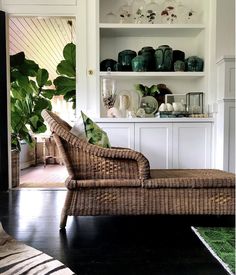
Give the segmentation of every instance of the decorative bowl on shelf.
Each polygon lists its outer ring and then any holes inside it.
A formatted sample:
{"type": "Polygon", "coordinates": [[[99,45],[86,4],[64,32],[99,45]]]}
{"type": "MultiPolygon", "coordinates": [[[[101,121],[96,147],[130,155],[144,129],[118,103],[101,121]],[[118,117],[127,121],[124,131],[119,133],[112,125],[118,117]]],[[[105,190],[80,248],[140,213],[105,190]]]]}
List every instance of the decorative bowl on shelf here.
{"type": "Polygon", "coordinates": [[[155,113],[158,109],[158,103],[156,99],[154,97],[150,96],[146,96],[141,98],[140,108],[143,108],[145,110],[145,114],[148,116],[154,116],[155,113]]]}
{"type": "Polygon", "coordinates": [[[115,66],[117,63],[115,60],[111,59],[106,59],[100,62],[100,71],[115,71],[115,66]]]}

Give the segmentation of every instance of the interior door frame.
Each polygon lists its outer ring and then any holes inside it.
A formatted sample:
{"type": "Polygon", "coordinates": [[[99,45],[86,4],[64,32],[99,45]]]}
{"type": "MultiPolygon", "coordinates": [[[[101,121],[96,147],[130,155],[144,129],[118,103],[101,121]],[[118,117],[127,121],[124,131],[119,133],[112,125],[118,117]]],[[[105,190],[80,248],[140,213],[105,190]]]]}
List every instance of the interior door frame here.
{"type": "Polygon", "coordinates": [[[11,181],[11,168],[9,154],[10,156],[9,147],[9,135],[8,131],[9,127],[9,112],[8,108],[9,104],[8,81],[8,69],[7,47],[7,43],[3,43],[8,40],[6,39],[7,35],[6,34],[7,30],[6,21],[6,13],[0,9],[0,61],[1,59],[0,66],[0,100],[1,104],[0,113],[0,191],[4,191],[8,190],[9,184],[11,181]]]}
{"type": "MultiPolygon", "coordinates": [[[[86,93],[84,92],[79,93],[78,91],[86,91],[87,89],[87,62],[86,58],[87,54],[87,39],[86,35],[87,31],[87,0],[69,0],[67,4],[62,4],[61,0],[56,1],[54,0],[48,0],[46,5],[44,1],[37,0],[37,4],[32,4],[32,0],[25,0],[23,5],[19,0],[2,0],[2,8],[7,16],[5,17],[16,16],[25,16],[32,17],[36,16],[43,17],[58,17],[62,16],[75,17],[76,19],[76,89],[76,97],[78,103],[78,93],[80,97],[80,106],[81,104],[81,99],[85,106],[86,104],[86,93]],[[80,79],[78,82],[78,74],[80,79]],[[80,43],[77,43],[79,39],[80,43]]],[[[8,170],[8,178],[6,178],[6,183],[3,190],[11,189],[11,149],[9,145],[5,156],[8,158],[8,166],[4,168],[8,170]]],[[[10,111],[8,110],[9,114],[7,127],[8,131],[8,143],[10,143],[10,121],[10,111]]],[[[9,92],[6,91],[8,98],[6,101],[5,107],[9,109],[10,104],[9,97],[9,92]]],[[[6,33],[5,36],[5,40],[0,41],[6,41],[5,47],[7,52],[8,46],[8,38],[6,33]]],[[[11,90],[10,89],[10,82],[8,82],[6,87],[7,91],[11,90]]],[[[5,71],[9,71],[9,64],[6,63],[6,67],[5,71]]],[[[8,25],[7,20],[5,25],[8,25]]],[[[0,191],[1,189],[1,182],[0,184],[0,191]]],[[[0,174],[2,174],[1,169],[0,174]]],[[[95,0],[88,0],[93,1],[95,0]]]]}

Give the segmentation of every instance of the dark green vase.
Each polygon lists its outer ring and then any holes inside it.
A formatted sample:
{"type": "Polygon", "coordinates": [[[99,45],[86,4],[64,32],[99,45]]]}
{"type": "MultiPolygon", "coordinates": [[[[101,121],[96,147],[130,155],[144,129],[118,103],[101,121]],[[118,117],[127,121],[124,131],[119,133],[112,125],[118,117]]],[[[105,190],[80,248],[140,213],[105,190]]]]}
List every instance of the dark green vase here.
{"type": "Polygon", "coordinates": [[[203,59],[200,58],[196,56],[192,56],[190,57],[185,60],[185,64],[187,71],[198,72],[203,71],[203,67],[204,63],[203,59]]]}
{"type": "Polygon", "coordinates": [[[171,71],[172,68],[173,52],[172,48],[167,45],[162,45],[158,47],[155,52],[155,67],[156,71],[171,71]]]}
{"type": "Polygon", "coordinates": [[[132,70],[135,72],[143,72],[147,71],[147,61],[143,55],[140,55],[136,56],[136,57],[132,59],[132,70]]]}
{"type": "Polygon", "coordinates": [[[132,71],[132,59],[137,56],[137,53],[135,51],[131,50],[125,50],[120,52],[119,51],[118,58],[118,62],[121,66],[121,70],[124,71],[132,71]]]}

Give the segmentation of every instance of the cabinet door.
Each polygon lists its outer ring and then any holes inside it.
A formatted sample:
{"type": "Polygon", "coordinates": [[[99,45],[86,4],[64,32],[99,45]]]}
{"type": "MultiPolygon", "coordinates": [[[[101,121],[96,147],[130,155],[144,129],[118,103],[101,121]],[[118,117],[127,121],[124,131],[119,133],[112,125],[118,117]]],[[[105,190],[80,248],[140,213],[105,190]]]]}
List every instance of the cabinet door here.
{"type": "Polygon", "coordinates": [[[173,123],[173,168],[177,168],[179,169],[184,168],[188,169],[195,168],[211,168],[211,162],[211,128],[212,128],[211,123],[173,123]]]}
{"type": "Polygon", "coordinates": [[[98,123],[98,124],[108,135],[111,145],[111,146],[116,147],[121,147],[134,149],[134,123],[98,123]]]}
{"type": "Polygon", "coordinates": [[[135,150],[139,151],[139,152],[143,153],[150,163],[150,167],[153,169],[163,169],[172,168],[172,123],[135,123],[135,150]]]}

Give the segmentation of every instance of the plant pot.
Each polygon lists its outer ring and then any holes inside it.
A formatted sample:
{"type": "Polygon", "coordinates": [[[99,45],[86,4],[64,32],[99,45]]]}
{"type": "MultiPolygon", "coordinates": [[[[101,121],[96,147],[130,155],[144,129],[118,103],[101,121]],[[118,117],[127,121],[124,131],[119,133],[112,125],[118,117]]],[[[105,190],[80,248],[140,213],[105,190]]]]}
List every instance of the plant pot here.
{"type": "Polygon", "coordinates": [[[11,157],[12,173],[12,187],[15,188],[13,187],[18,187],[20,182],[20,176],[19,178],[20,173],[20,169],[19,165],[20,167],[19,160],[19,150],[15,149],[11,150],[11,157]]]}

